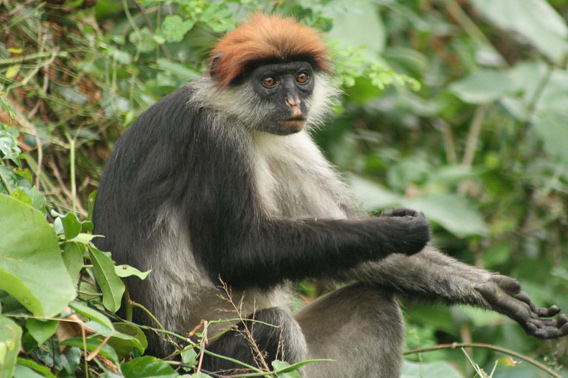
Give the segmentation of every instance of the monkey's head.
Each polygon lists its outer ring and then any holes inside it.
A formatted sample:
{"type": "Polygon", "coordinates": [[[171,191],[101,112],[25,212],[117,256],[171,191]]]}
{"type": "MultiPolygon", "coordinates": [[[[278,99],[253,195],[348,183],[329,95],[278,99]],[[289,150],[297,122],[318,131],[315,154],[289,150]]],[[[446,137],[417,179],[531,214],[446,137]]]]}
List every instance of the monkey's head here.
{"type": "Polygon", "coordinates": [[[328,61],[329,54],[316,31],[297,22],[293,19],[256,14],[246,23],[223,37],[212,50],[210,75],[217,87],[217,104],[244,123],[249,128],[281,135],[285,135],[298,132],[307,124],[313,124],[318,122],[329,105],[329,97],[337,93],[327,77],[330,72],[328,61]]]}

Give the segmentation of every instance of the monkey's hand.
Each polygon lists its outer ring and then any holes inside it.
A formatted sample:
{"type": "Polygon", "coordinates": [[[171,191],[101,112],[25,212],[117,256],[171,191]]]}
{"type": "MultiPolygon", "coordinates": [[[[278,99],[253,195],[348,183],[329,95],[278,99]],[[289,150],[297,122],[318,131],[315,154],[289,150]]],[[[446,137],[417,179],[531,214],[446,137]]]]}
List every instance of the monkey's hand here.
{"type": "Polygon", "coordinates": [[[381,212],[381,218],[388,222],[388,230],[392,246],[392,252],[396,252],[411,255],[420,252],[427,244],[430,240],[430,224],[422,212],[406,209],[392,209],[381,212]]]}
{"type": "Polygon", "coordinates": [[[556,338],[568,335],[568,318],[564,313],[554,318],[560,311],[559,307],[553,306],[546,308],[537,308],[535,304],[531,301],[527,293],[521,290],[521,286],[518,281],[509,277],[495,274],[487,281],[474,287],[489,304],[492,309],[511,318],[520,324],[527,334],[544,339],[556,338]]]}

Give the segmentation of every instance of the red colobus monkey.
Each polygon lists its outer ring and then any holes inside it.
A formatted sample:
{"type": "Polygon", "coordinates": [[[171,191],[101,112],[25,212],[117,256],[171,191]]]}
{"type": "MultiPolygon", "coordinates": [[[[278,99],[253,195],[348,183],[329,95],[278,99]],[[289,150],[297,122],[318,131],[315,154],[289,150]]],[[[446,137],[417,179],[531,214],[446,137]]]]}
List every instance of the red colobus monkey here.
{"type": "MultiPolygon", "coordinates": [[[[369,218],[356,206],[346,185],[310,138],[310,128],[322,122],[337,91],[329,80],[328,52],[315,31],[286,17],[258,15],[220,40],[213,50],[209,74],[159,101],[139,117],[118,141],[102,176],[94,211],[95,233],[106,236],[95,240],[99,248],[112,252],[115,261],[153,272],[143,281],[132,281],[129,287],[131,298],[147,307],[167,329],[183,334],[193,329],[202,320],[237,319],[233,306],[221,297],[220,279],[231,288],[234,299],[249,316],[245,323],[214,323],[210,328],[208,350],[259,367],[258,350],[269,363],[276,358],[294,363],[305,359],[330,358],[336,362],[316,363],[303,367],[304,377],[399,377],[404,339],[404,322],[395,294],[428,299],[440,299],[449,304],[467,304],[497,311],[514,319],[530,334],[542,338],[554,338],[568,334],[568,319],[564,314],[549,320],[560,311],[555,307],[537,309],[516,280],[463,264],[427,246],[431,231],[423,214],[402,208],[369,218]],[[347,283],[343,287],[320,298],[293,314],[288,309],[287,283],[309,277],[329,278],[347,283]],[[247,326],[259,350],[251,349],[251,342],[238,329],[247,326]]],[[[203,368],[211,372],[239,368],[226,361],[206,356],[203,368]]],[[[171,344],[150,333],[150,352],[162,355],[171,350],[171,344]]],[[[134,311],[134,321],[149,325],[153,323],[143,311],[134,311]]]]}

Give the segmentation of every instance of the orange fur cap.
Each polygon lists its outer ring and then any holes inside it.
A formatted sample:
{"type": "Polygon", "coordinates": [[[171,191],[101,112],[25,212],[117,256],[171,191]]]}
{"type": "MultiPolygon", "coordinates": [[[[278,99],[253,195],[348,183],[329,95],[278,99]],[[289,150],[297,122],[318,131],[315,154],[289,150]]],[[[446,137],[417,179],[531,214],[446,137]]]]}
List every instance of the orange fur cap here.
{"type": "Polygon", "coordinates": [[[259,60],[277,60],[288,61],[297,57],[310,62],[315,70],[330,72],[330,68],[327,59],[329,54],[316,31],[302,24],[291,18],[283,18],[279,16],[268,16],[257,12],[250,20],[221,38],[211,52],[212,60],[210,74],[223,86],[227,86],[244,71],[247,65],[259,60]]]}

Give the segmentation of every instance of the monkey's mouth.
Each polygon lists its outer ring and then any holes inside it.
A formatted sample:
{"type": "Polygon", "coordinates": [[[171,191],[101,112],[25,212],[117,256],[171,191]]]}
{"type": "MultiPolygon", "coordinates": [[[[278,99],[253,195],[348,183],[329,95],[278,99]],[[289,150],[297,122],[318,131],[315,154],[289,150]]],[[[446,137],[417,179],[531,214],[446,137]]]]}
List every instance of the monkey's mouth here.
{"type": "Polygon", "coordinates": [[[302,117],[293,117],[285,119],[279,121],[278,123],[284,126],[298,129],[302,127],[306,121],[306,118],[302,117]]]}

